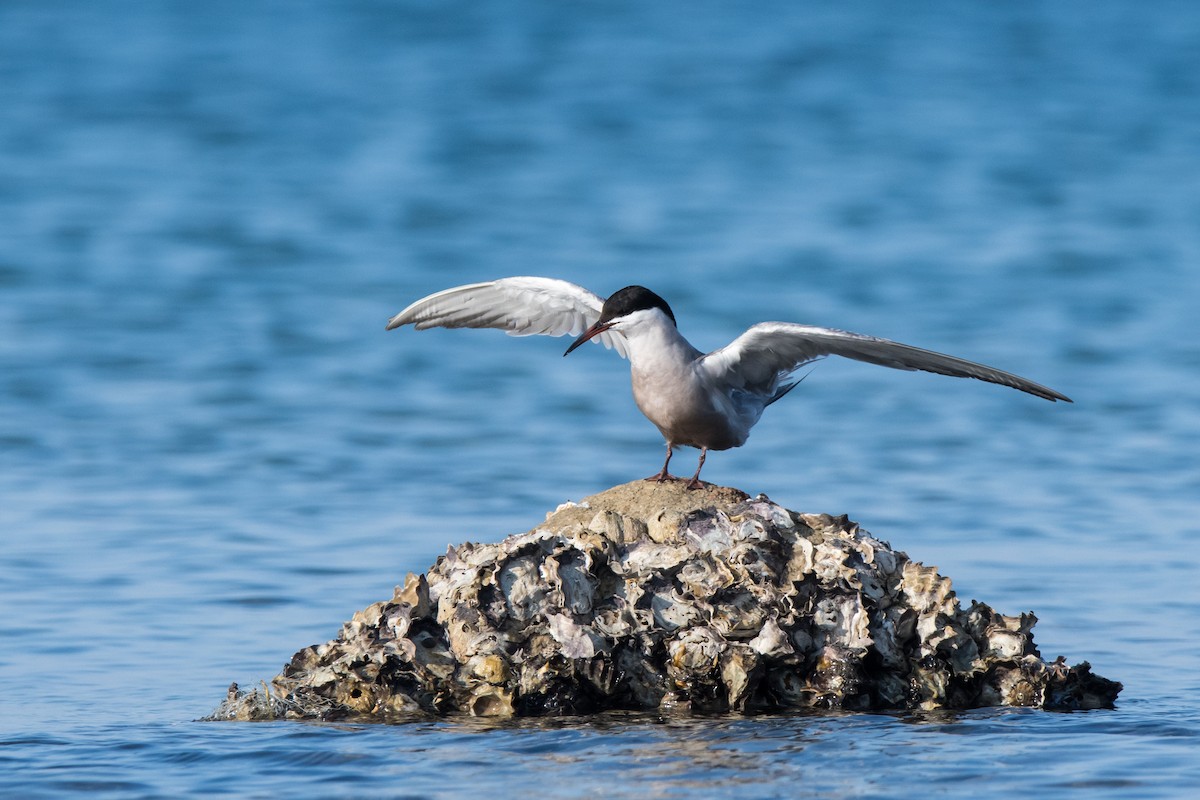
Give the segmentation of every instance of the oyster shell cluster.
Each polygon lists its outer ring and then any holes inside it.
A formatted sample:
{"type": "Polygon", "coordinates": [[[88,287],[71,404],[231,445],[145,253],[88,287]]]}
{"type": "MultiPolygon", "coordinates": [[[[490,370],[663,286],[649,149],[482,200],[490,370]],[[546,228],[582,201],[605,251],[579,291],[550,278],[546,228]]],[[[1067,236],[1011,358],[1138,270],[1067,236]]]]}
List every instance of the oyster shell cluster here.
{"type": "Polygon", "coordinates": [[[241,692],[234,686],[210,719],[347,718],[390,720],[421,713],[491,716],[589,713],[609,709],[679,709],[702,712],[802,709],[957,709],[1005,705],[1065,709],[1111,707],[1122,686],[1092,674],[1087,663],[1044,662],[1033,643],[1034,614],[1002,615],[983,603],[960,604],[949,580],[840,517],[794,513],[762,497],[714,486],[688,492],[679,484],[638,481],[559,508],[535,529],[497,543],[453,546],[423,575],[410,575],[392,597],[356,613],[334,640],[302,649],[262,691],[241,692]]]}

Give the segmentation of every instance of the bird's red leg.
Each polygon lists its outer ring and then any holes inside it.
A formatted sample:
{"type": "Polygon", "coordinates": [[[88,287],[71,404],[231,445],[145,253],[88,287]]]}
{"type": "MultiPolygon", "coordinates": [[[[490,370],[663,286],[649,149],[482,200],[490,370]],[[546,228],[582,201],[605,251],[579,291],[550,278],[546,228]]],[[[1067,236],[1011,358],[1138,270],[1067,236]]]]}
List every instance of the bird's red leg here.
{"type": "Polygon", "coordinates": [[[662,470],[658,473],[643,479],[647,481],[655,481],[660,483],[666,481],[680,480],[678,478],[669,474],[668,467],[673,451],[673,446],[669,441],[667,444],[667,455],[662,470]]]}
{"type": "Polygon", "coordinates": [[[693,490],[702,488],[704,484],[699,479],[700,472],[705,462],[707,451],[707,447],[702,448],[697,469],[695,473],[687,485],[686,489],[693,490]]]}

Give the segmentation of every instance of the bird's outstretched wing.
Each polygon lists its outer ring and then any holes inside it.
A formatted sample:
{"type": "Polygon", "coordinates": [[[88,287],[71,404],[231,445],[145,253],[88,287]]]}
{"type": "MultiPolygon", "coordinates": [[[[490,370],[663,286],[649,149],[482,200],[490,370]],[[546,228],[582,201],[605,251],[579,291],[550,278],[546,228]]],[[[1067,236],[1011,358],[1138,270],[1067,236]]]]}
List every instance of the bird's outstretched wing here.
{"type": "MultiPolygon", "coordinates": [[[[387,325],[388,330],[412,323],[417,331],[433,327],[456,328],[497,328],[515,336],[540,335],[560,336],[580,334],[599,319],[604,300],[583,287],[566,281],[540,277],[511,277],[488,282],[450,288],[418,300],[390,319],[387,325]]],[[[628,356],[620,334],[613,332],[599,334],[595,339],[624,357],[628,356]]]]}
{"type": "Polygon", "coordinates": [[[733,386],[760,391],[770,391],[777,381],[802,365],[828,355],[835,355],[902,370],[917,370],[958,377],[967,377],[1011,387],[1051,401],[1072,401],[1064,395],[1016,375],[966,360],[888,340],[835,329],[780,322],[765,322],[753,326],[727,346],[704,356],[701,366],[715,377],[722,377],[733,386]]]}

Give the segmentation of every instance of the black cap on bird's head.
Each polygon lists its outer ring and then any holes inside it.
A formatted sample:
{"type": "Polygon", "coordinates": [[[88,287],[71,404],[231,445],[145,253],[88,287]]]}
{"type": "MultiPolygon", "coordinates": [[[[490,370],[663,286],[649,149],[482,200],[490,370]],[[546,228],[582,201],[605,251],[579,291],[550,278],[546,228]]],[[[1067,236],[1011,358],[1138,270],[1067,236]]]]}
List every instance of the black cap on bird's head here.
{"type": "Polygon", "coordinates": [[[619,290],[609,297],[603,304],[599,322],[604,322],[627,315],[636,311],[656,308],[660,310],[675,323],[675,318],[667,302],[660,296],[645,287],[634,285],[619,290]]]}
{"type": "Polygon", "coordinates": [[[638,311],[658,309],[670,319],[673,325],[677,322],[667,302],[657,294],[642,286],[632,285],[619,290],[606,299],[602,307],[599,319],[571,344],[564,354],[566,355],[588,340],[612,327],[616,320],[638,311]]]}

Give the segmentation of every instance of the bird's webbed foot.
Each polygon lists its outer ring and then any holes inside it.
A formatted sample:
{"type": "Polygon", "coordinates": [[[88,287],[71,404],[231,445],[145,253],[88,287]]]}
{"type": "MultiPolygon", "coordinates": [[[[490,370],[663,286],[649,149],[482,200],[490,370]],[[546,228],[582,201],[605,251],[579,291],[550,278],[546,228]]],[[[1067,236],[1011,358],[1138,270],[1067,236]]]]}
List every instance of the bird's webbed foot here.
{"type": "Polygon", "coordinates": [[[696,471],[686,486],[686,490],[697,490],[702,488],[707,484],[699,480],[699,475],[705,462],[707,453],[707,447],[703,447],[700,454],[698,466],[696,471]]]}
{"type": "Polygon", "coordinates": [[[667,449],[666,458],[663,466],[660,472],[644,479],[646,481],[653,481],[659,483],[670,481],[670,482],[681,480],[681,478],[671,475],[668,471],[669,465],[673,452],[673,444],[667,441],[667,449]]]}

